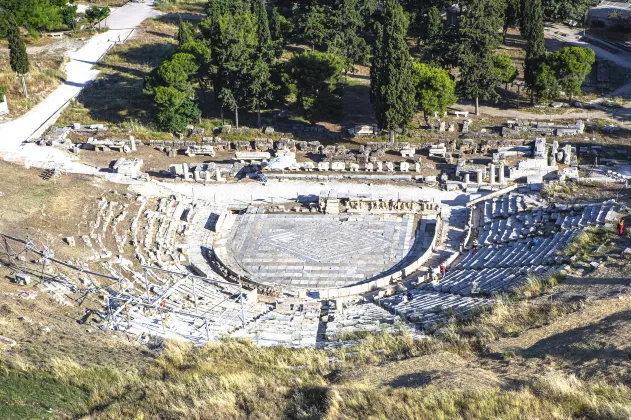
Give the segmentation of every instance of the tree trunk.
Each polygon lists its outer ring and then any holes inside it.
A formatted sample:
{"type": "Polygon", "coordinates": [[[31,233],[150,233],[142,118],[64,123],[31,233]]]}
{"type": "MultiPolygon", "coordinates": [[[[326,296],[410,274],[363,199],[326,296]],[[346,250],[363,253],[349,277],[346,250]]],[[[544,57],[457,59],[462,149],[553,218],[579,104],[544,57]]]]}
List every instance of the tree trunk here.
{"type": "Polygon", "coordinates": [[[395,132],[394,130],[390,130],[389,133],[389,142],[392,143],[395,141],[395,132]]]}
{"type": "Polygon", "coordinates": [[[259,130],[261,127],[261,115],[260,104],[257,104],[257,123],[259,130]]]}
{"type": "Polygon", "coordinates": [[[222,104],[220,108],[220,112],[221,122],[222,126],[225,125],[224,118],[224,113],[223,106],[222,104]]]}
{"type": "Polygon", "coordinates": [[[572,106],[572,103],[573,97],[572,93],[570,93],[569,98],[569,105],[572,106]]]}
{"type": "Polygon", "coordinates": [[[530,105],[533,106],[534,106],[534,92],[531,88],[530,93],[530,105]]]}
{"type": "Polygon", "coordinates": [[[424,118],[427,125],[429,126],[430,130],[433,130],[434,128],[433,124],[431,122],[429,113],[426,111],[424,111],[424,118]]]}
{"type": "Polygon", "coordinates": [[[238,129],[239,127],[239,120],[238,107],[235,107],[235,128],[238,129]]]}
{"type": "Polygon", "coordinates": [[[475,98],[475,112],[476,116],[478,116],[480,115],[479,110],[479,99],[477,95],[475,98]]]}

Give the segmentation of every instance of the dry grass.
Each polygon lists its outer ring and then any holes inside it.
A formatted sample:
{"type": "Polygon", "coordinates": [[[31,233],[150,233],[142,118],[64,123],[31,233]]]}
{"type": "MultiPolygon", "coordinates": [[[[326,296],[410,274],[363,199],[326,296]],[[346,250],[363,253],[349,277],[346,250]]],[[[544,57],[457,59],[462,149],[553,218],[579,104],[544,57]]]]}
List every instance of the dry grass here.
{"type": "Polygon", "coordinates": [[[550,273],[542,277],[536,274],[532,273],[528,275],[526,283],[510,291],[518,298],[531,298],[540,296],[547,293],[560,283],[568,274],[564,271],[555,271],[557,272],[550,273]]]}
{"type": "Polygon", "coordinates": [[[165,13],[186,13],[199,14],[203,13],[205,6],[207,2],[204,0],[156,0],[156,8],[161,11],[165,13]]]}
{"type": "Polygon", "coordinates": [[[173,138],[169,133],[158,133],[154,126],[153,104],[150,98],[142,93],[144,79],[154,67],[159,66],[163,59],[172,53],[176,48],[173,36],[177,29],[177,23],[148,18],[139,28],[137,36],[124,44],[113,47],[98,65],[100,74],[96,82],[87,87],[63,114],[59,120],[58,125],[71,124],[77,122],[83,124],[108,124],[114,132],[128,133],[132,129],[137,139],[147,139],[173,138]]]}
{"type": "MultiPolygon", "coordinates": [[[[57,413],[94,418],[205,418],[226,419],[244,418],[341,419],[372,418],[378,419],[451,418],[501,418],[505,419],[532,418],[627,418],[631,413],[631,391],[625,386],[598,382],[590,383],[556,373],[549,374],[518,388],[508,390],[471,388],[467,391],[426,387],[421,390],[385,387],[347,381],[337,385],[327,379],[331,372],[326,352],[319,350],[296,350],[281,348],[259,348],[245,342],[227,341],[202,347],[196,347],[178,342],[168,342],[162,354],[152,366],[144,370],[124,372],[113,367],[82,367],[70,359],[53,359],[47,368],[38,372],[17,373],[5,365],[0,371],[0,379],[10,391],[26,392],[19,385],[23,380],[44,381],[67,398],[62,402],[55,400],[52,392],[40,392],[35,405],[48,403],[57,413]]],[[[20,400],[16,394],[8,404],[15,406],[20,400]]],[[[0,399],[0,414],[8,402],[0,399]]]]}
{"type": "Polygon", "coordinates": [[[576,235],[571,243],[567,245],[563,251],[566,256],[571,257],[575,263],[581,262],[586,263],[591,262],[596,254],[602,255],[612,251],[615,247],[615,242],[617,237],[613,229],[608,229],[600,227],[591,227],[576,235]]]}
{"type": "Polygon", "coordinates": [[[34,55],[30,56],[31,70],[31,77],[27,79],[27,87],[29,94],[29,98],[25,98],[23,94],[21,81],[16,78],[15,74],[10,68],[8,55],[0,55],[0,86],[6,87],[9,110],[12,117],[17,117],[24,114],[34,107],[40,102],[58,86],[65,81],[65,75],[64,66],[67,61],[66,57],[53,56],[49,55],[34,55]]]}
{"type": "Polygon", "coordinates": [[[573,377],[551,374],[520,389],[507,391],[493,390],[449,391],[426,388],[421,391],[405,389],[376,389],[366,386],[351,386],[334,388],[329,399],[331,404],[325,418],[363,418],[414,419],[447,418],[485,419],[492,418],[512,419],[535,418],[558,419],[576,418],[613,419],[627,418],[631,413],[628,399],[631,394],[629,389],[623,386],[613,386],[600,383],[590,385],[573,377]]]}

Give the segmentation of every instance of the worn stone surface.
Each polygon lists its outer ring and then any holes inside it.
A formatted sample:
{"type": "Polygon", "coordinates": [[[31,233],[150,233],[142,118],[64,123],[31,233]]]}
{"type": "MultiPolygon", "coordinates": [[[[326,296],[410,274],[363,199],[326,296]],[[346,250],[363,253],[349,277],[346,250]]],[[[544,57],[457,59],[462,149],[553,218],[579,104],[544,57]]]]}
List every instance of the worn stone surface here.
{"type": "Polygon", "coordinates": [[[240,217],[234,229],[231,247],[237,260],[256,279],[262,282],[309,288],[336,287],[355,283],[383,272],[405,258],[414,242],[415,222],[413,216],[379,215],[359,215],[353,216],[334,214],[321,215],[245,214],[240,217]]]}

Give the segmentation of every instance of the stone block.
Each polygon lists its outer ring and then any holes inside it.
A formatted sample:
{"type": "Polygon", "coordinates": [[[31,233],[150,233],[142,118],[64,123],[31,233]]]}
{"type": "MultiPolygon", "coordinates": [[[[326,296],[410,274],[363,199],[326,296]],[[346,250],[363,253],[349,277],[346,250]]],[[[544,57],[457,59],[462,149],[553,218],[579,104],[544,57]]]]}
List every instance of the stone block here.
{"type": "Polygon", "coordinates": [[[331,170],[336,171],[345,171],[345,163],[343,162],[332,162],[331,165],[331,170]]]}

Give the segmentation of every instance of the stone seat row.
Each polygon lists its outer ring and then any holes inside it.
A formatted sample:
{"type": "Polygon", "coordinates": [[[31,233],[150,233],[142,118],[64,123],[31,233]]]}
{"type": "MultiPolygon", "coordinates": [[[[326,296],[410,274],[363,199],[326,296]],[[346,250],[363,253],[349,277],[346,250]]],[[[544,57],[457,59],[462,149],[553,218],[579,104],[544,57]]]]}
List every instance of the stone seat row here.
{"type": "Polygon", "coordinates": [[[386,298],[379,299],[379,304],[393,312],[402,316],[410,322],[419,324],[422,328],[431,328],[451,317],[465,317],[470,315],[473,311],[495,305],[495,300],[486,298],[468,297],[459,295],[423,289],[417,289],[402,293],[386,298]],[[407,297],[408,293],[412,295],[412,299],[407,297]]]}
{"type": "Polygon", "coordinates": [[[338,309],[329,308],[329,319],[326,325],[326,341],[337,341],[352,333],[360,331],[369,331],[373,332],[384,331],[394,331],[396,321],[400,318],[385,309],[372,303],[363,303],[359,304],[349,305],[338,309]]]}
{"type": "Polygon", "coordinates": [[[548,272],[557,270],[559,266],[550,266],[534,265],[530,266],[495,268],[486,268],[479,270],[471,269],[459,270],[448,272],[444,279],[440,279],[437,284],[429,284],[423,287],[428,290],[432,290],[464,296],[489,295],[508,291],[513,288],[525,284],[528,280],[528,276],[531,274],[542,276],[548,272]]]}
{"type": "Polygon", "coordinates": [[[261,316],[253,322],[247,325],[245,329],[238,330],[231,335],[236,338],[249,338],[256,344],[260,346],[269,346],[282,345],[288,347],[313,347],[316,345],[320,321],[320,307],[307,307],[301,308],[277,308],[261,316]]]}
{"type": "Polygon", "coordinates": [[[550,229],[559,229],[566,230],[600,224],[615,220],[624,207],[610,203],[585,205],[581,208],[576,208],[566,212],[556,209],[540,208],[523,212],[503,218],[494,218],[489,223],[481,220],[478,237],[479,243],[485,245],[513,241],[534,234],[541,234],[550,229]]]}
{"type": "Polygon", "coordinates": [[[530,240],[522,239],[512,243],[499,245],[492,245],[480,248],[477,253],[471,251],[453,265],[453,269],[473,269],[507,267],[542,265],[546,265],[558,263],[561,258],[558,254],[564,247],[568,245],[576,234],[575,229],[556,233],[550,237],[540,238],[536,246],[530,248],[529,244],[530,240]]]}
{"type": "Polygon", "coordinates": [[[555,224],[562,229],[569,229],[579,227],[584,227],[596,224],[603,224],[610,221],[615,221],[618,213],[623,207],[614,204],[604,203],[602,204],[588,205],[584,207],[582,211],[573,211],[568,214],[560,213],[556,220],[555,224]]]}
{"type": "Polygon", "coordinates": [[[506,194],[499,197],[486,200],[478,204],[478,208],[484,216],[484,223],[489,223],[494,218],[507,217],[527,209],[526,201],[523,195],[513,194],[506,194]]]}

